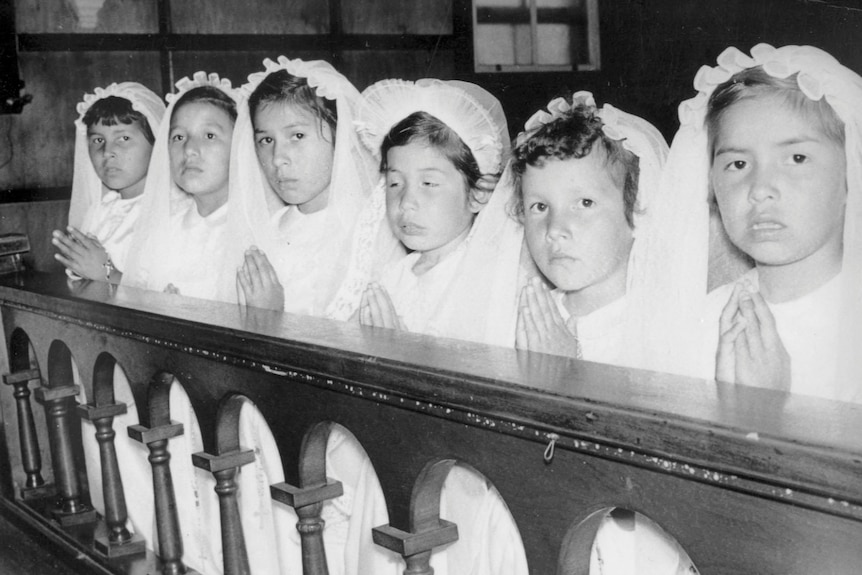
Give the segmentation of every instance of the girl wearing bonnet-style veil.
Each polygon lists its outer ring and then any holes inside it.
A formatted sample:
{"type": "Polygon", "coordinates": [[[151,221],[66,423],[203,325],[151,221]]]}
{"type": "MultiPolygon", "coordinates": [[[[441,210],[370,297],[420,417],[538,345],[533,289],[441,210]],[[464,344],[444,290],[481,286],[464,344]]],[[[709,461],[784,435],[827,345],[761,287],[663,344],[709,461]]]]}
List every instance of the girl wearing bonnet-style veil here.
{"type": "Polygon", "coordinates": [[[185,78],[176,83],[178,92],[167,96],[169,105],[153,151],[140,222],[132,241],[127,272],[122,281],[126,285],[208,299],[220,299],[218,287],[223,283],[226,221],[229,172],[229,158],[238,94],[231,87],[230,81],[213,74],[198,72],[191,78],[185,78]]]}
{"type": "Polygon", "coordinates": [[[232,171],[243,176],[232,180],[231,235],[236,251],[229,260],[238,267],[236,281],[223,289],[237,291],[241,302],[249,305],[344,320],[355,312],[364,286],[375,277],[381,261],[401,255],[397,243],[382,221],[384,209],[374,157],[360,142],[352,124],[360,92],[326,61],[304,61],[280,56],[277,61],[264,60],[265,71],[253,74],[241,89],[249,104],[240,107],[232,159],[232,171]]]}
{"type": "Polygon", "coordinates": [[[412,253],[386,270],[380,284],[371,284],[365,294],[359,320],[365,324],[513,347],[523,230],[518,222],[509,217],[507,208],[513,194],[509,177],[499,178],[509,147],[507,124],[500,104],[491,94],[472,83],[427,79],[416,82],[384,80],[364,90],[360,119],[360,132],[369,146],[381,151],[381,167],[386,183],[387,218],[395,235],[412,253]]]}
{"type": "Polygon", "coordinates": [[[695,310],[704,305],[707,198],[713,193],[730,240],[755,261],[756,267],[740,280],[710,293],[701,325],[690,325],[696,314],[676,316],[682,323],[673,346],[683,356],[676,359],[691,373],[724,381],[846,401],[862,402],[862,358],[857,349],[862,337],[862,196],[862,78],[822,50],[808,46],[773,47],[762,43],[752,49],[750,56],[732,47],[720,54],[717,67],[702,67],[693,82],[699,94],[680,105],[681,126],[673,144],[666,174],[667,193],[689,221],[677,221],[667,234],[676,233],[675,259],[690,262],[684,278],[679,273],[668,279],[678,299],[658,298],[657,308],[695,310]],[[695,365],[685,363],[685,338],[700,328],[706,339],[695,365]]]}
{"type": "MultiPolygon", "coordinates": [[[[521,225],[509,216],[507,207],[513,193],[508,178],[495,187],[508,149],[507,124],[498,100],[480,87],[464,82],[426,79],[415,82],[384,80],[365,89],[359,118],[360,132],[370,147],[380,148],[386,188],[387,219],[398,239],[413,252],[386,270],[380,285],[371,284],[363,297],[359,320],[364,324],[508,346],[514,345],[515,316],[523,237],[521,225]]],[[[440,505],[441,517],[458,524],[460,540],[430,555],[434,573],[527,574],[526,559],[518,530],[499,492],[482,476],[465,466],[455,465],[444,480],[440,505]]]]}
{"type": "Polygon", "coordinates": [[[166,107],[160,97],[144,86],[135,82],[123,82],[96,89],[93,94],[86,94],[77,107],[74,169],[68,233],[55,231],[53,242],[60,252],[57,257],[66,267],[71,278],[103,279],[117,284],[125,267],[130,240],[137,222],[155,134],[158,129],[166,107]]]}

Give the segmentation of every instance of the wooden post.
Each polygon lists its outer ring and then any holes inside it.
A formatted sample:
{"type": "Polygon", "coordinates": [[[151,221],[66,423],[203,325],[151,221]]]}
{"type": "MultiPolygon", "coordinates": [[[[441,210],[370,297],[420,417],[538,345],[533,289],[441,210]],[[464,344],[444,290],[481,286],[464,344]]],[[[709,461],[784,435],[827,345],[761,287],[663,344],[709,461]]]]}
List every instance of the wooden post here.
{"type": "Polygon", "coordinates": [[[194,466],[211,472],[216,480],[215,491],[218,495],[220,512],[224,571],[225,575],[250,575],[250,570],[236,496],[238,488],[235,480],[239,467],[253,462],[255,458],[253,450],[241,450],[218,455],[201,452],[191,455],[194,466]]]}
{"type": "Polygon", "coordinates": [[[60,525],[67,526],[96,522],[96,510],[80,501],[80,488],[72,445],[70,418],[70,406],[79,392],[79,385],[65,385],[57,387],[39,387],[35,391],[37,401],[43,404],[46,411],[49,439],[55,479],[60,498],[60,507],[51,511],[60,525]]]}
{"type": "Polygon", "coordinates": [[[338,497],[344,493],[342,483],[327,477],[325,484],[317,487],[299,488],[286,483],[273,484],[270,488],[272,498],[294,508],[299,518],[297,525],[301,540],[303,571],[304,575],[328,575],[328,568],[323,541],[323,529],[326,522],[320,517],[324,501],[338,497]]]}
{"type": "Polygon", "coordinates": [[[171,422],[170,424],[151,428],[140,425],[128,426],[128,433],[131,438],[146,445],[151,452],[148,458],[152,469],[157,530],[160,557],[162,561],[162,574],[167,575],[180,575],[189,571],[182,561],[183,547],[169,462],[171,457],[168,447],[168,438],[183,435],[183,427],[181,423],[171,422]]]}
{"type": "Polygon", "coordinates": [[[19,438],[22,462],[26,477],[20,493],[22,499],[29,500],[50,496],[55,494],[54,484],[46,484],[41,474],[42,464],[40,451],[30,399],[31,393],[29,387],[29,381],[41,381],[39,369],[28,369],[3,375],[4,384],[13,385],[17,413],[19,438]]]}
{"type": "Polygon", "coordinates": [[[145,552],[145,543],[141,537],[130,533],[126,527],[128,517],[123,486],[114,442],[115,434],[113,427],[114,417],[126,413],[127,407],[122,403],[113,403],[96,407],[92,405],[81,405],[77,407],[79,415],[83,418],[93,422],[96,429],[95,437],[100,450],[101,475],[105,509],[105,520],[108,531],[107,536],[96,536],[94,545],[98,551],[109,557],[115,557],[145,552]]]}

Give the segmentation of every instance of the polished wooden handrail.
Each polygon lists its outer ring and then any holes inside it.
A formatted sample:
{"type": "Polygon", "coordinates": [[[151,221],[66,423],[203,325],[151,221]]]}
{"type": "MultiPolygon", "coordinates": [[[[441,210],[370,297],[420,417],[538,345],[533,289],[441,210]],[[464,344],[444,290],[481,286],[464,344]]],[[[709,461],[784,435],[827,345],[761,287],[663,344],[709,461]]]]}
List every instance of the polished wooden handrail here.
{"type": "MultiPolygon", "coordinates": [[[[647,514],[666,527],[708,572],[731,572],[758,564],[766,572],[776,572],[788,565],[828,565],[839,568],[861,559],[862,515],[862,411],[859,406],[442,339],[147,292],[95,282],[70,287],[62,277],[30,273],[0,278],[0,302],[7,343],[14,328],[25,330],[41,365],[53,340],[67,344],[81,369],[81,384],[89,387],[95,358],[106,349],[126,368],[139,405],[146,405],[147,382],[159,370],[175,375],[186,389],[201,422],[205,454],[222,455],[220,404],[238,392],[259,406],[279,443],[287,485],[306,487],[301,464],[305,453],[319,451],[302,445],[315,425],[331,420],[345,426],[356,436],[374,463],[389,508],[389,533],[413,534],[418,480],[427,473],[429,461],[464,461],[492,480],[509,506],[521,532],[533,573],[553,572],[564,540],[581,545],[580,525],[589,540],[595,512],[618,505],[647,514]],[[750,534],[777,531],[772,551],[760,550],[750,534]],[[383,437],[375,420],[382,418],[395,435],[383,437]],[[821,548],[806,560],[802,553],[807,544],[821,548]],[[555,455],[548,464],[542,456],[552,442],[555,455]],[[807,539],[791,545],[787,539],[805,534],[807,539]]],[[[152,411],[139,414],[145,429],[170,423],[151,421],[152,411]]],[[[23,484],[27,473],[13,468],[13,480],[23,484]]],[[[3,416],[14,414],[14,400],[3,416]]]]}

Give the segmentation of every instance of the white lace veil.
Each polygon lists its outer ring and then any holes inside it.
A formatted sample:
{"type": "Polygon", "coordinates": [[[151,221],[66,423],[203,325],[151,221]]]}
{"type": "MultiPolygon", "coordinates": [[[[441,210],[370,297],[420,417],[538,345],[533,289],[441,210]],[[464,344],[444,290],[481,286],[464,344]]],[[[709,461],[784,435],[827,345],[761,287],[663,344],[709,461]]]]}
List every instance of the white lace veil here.
{"type": "MultiPolygon", "coordinates": [[[[489,200],[476,217],[467,240],[466,252],[453,281],[442,298],[443,303],[432,321],[431,331],[442,336],[513,347],[516,320],[520,254],[523,238],[523,227],[508,214],[513,191],[509,174],[504,173],[489,200]]],[[[385,136],[394,125],[413,113],[423,111],[442,121],[456,133],[472,152],[483,175],[498,175],[510,149],[507,124],[501,105],[494,96],[477,85],[465,82],[425,79],[415,82],[386,80],[375,83],[363,92],[363,103],[359,117],[359,131],[369,147],[378,151],[385,136]]]]}
{"type": "Polygon", "coordinates": [[[86,233],[90,232],[92,226],[89,217],[95,210],[91,209],[100,202],[103,194],[103,185],[91,162],[88,149],[87,128],[83,121],[84,116],[93,104],[102,99],[113,96],[124,98],[131,102],[132,108],[144,115],[154,136],[158,131],[166,107],[160,97],[141,84],[134,82],[111,83],[106,88],[96,88],[92,94],[85,94],[83,100],[77,106],[78,117],[75,121],[76,132],[74,156],[74,167],[71,199],[69,213],[69,224],[86,233]]]}
{"type": "Polygon", "coordinates": [[[862,355],[857,350],[862,337],[862,301],[858,291],[862,281],[862,158],[862,78],[820,49],[808,46],[786,46],[777,49],[767,44],[759,44],[747,55],[735,48],[728,48],[718,58],[716,67],[702,66],[695,77],[694,86],[698,94],[680,105],[679,112],[681,126],[673,142],[664,179],[662,196],[673,213],[656,235],[656,243],[667,251],[647,254],[653,256],[661,255],[662,261],[652,261],[650,265],[664,266],[667,271],[664,284],[653,285],[652,310],[657,325],[665,332],[667,324],[661,322],[661,317],[674,317],[678,327],[674,338],[666,342],[677,349],[675,354],[668,350],[669,370],[696,373],[686,342],[692,340],[698,326],[694,324],[706,290],[707,230],[709,183],[708,135],[705,120],[708,100],[715,88],[742,70],[758,66],[772,76],[784,79],[796,73],[800,90],[813,101],[825,98],[845,125],[848,194],[844,226],[842,315],[839,375],[846,383],[846,399],[862,399],[857,382],[862,375],[862,355]],[[665,254],[674,254],[671,266],[665,254]]]}
{"type": "MultiPolygon", "coordinates": [[[[214,73],[196,72],[192,78],[186,77],[176,83],[177,92],[166,96],[168,104],[164,119],[157,132],[148,172],[138,224],[130,246],[127,265],[122,281],[124,285],[161,291],[172,280],[166,274],[169,267],[164,264],[171,254],[181,253],[183,247],[172,245],[172,216],[189,208],[194,202],[191,196],[182,191],[174,182],[171,174],[169,148],[171,118],[177,101],[183,94],[194,88],[202,86],[212,86],[222,91],[235,101],[239,101],[238,91],[232,88],[230,81],[214,73]]],[[[235,301],[235,297],[224,300],[235,301]]]]}
{"type": "MultiPolygon", "coordinates": [[[[285,311],[347,320],[358,307],[362,292],[375,273],[375,258],[378,252],[392,248],[397,242],[384,224],[385,198],[378,186],[379,172],[376,158],[361,143],[355,131],[353,121],[360,94],[346,78],[325,61],[306,61],[280,56],[276,62],[266,58],[264,71],[250,75],[247,83],[240,88],[242,99],[235,128],[230,172],[237,175],[231,182],[229,218],[232,250],[227,267],[236,270],[242,263],[244,251],[254,244],[265,253],[275,268],[285,290],[285,311]],[[312,237],[302,239],[295,245],[288,245],[272,216],[284,207],[284,203],[270,187],[257,158],[252,120],[247,100],[267,75],[283,69],[295,77],[304,78],[320,97],[336,101],[337,118],[332,173],[325,216],[326,221],[312,237]]],[[[223,289],[236,291],[235,281],[228,281],[223,289]]]]}
{"type": "Polygon", "coordinates": [[[572,94],[570,105],[565,98],[557,98],[548,103],[547,109],[536,112],[525,124],[525,132],[518,135],[518,146],[531,137],[544,125],[554,121],[577,106],[596,107],[596,115],[601,118],[603,134],[611,139],[621,141],[623,147],[637,156],[639,169],[637,198],[633,216],[635,239],[629,257],[627,275],[627,304],[624,327],[625,357],[622,362],[629,366],[644,367],[650,365],[652,352],[646,343],[651,331],[639,311],[646,305],[645,298],[656,271],[647,266],[647,256],[653,248],[650,239],[654,237],[656,228],[663,225],[660,215],[659,187],[662,170],[668,154],[668,146],[660,132],[646,120],[620,110],[607,103],[599,109],[592,94],[583,90],[572,94]]]}

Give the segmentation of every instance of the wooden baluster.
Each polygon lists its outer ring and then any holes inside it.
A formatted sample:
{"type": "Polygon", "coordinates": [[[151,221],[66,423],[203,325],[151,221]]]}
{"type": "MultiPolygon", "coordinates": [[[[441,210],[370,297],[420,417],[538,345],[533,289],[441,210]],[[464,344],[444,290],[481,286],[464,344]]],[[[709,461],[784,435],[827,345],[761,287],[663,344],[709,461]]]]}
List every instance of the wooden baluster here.
{"type": "Polygon", "coordinates": [[[372,535],[374,543],[402,555],[406,563],[405,575],[433,575],[434,571],[430,564],[431,553],[434,548],[458,541],[458,525],[440,518],[439,513],[440,495],[445,478],[456,462],[450,459],[438,461],[425,467],[418,478],[414,487],[410,510],[409,525],[410,531],[404,531],[389,525],[373,528],[372,535]]]}
{"type": "Polygon", "coordinates": [[[303,571],[304,575],[328,575],[328,568],[323,541],[323,529],[326,522],[320,517],[324,501],[338,497],[343,494],[343,487],[341,482],[327,477],[326,484],[302,489],[286,483],[273,484],[270,488],[272,498],[295,509],[299,520],[297,527],[301,540],[303,571]]]}
{"type": "Polygon", "coordinates": [[[39,369],[29,369],[3,375],[4,384],[13,386],[17,413],[19,438],[23,469],[26,476],[24,485],[21,489],[21,499],[30,500],[54,495],[56,492],[53,484],[46,484],[41,474],[42,468],[41,456],[30,399],[31,393],[29,387],[29,381],[41,381],[39,369]]]}
{"type": "Polygon", "coordinates": [[[236,493],[238,489],[235,479],[240,466],[253,462],[255,458],[253,450],[242,450],[216,455],[200,452],[192,455],[193,464],[212,473],[216,480],[215,491],[218,495],[220,512],[224,571],[225,575],[249,575],[250,571],[244,537],[242,529],[236,493]]]}
{"type": "Polygon", "coordinates": [[[150,451],[148,459],[152,468],[155,507],[160,558],[162,562],[162,574],[167,575],[178,575],[191,572],[182,562],[183,546],[170,467],[170,453],[168,447],[168,439],[183,435],[183,425],[172,421],[170,424],[149,428],[142,425],[134,425],[127,428],[129,436],[133,439],[146,445],[150,451]]]}
{"type": "Polygon", "coordinates": [[[70,414],[70,407],[74,399],[79,393],[79,385],[66,385],[57,387],[40,387],[35,390],[37,400],[44,405],[47,417],[49,440],[55,480],[60,497],[60,507],[51,511],[61,525],[66,526],[96,522],[96,510],[80,501],[80,488],[72,445],[70,414]]]}
{"type": "Polygon", "coordinates": [[[128,407],[121,402],[98,406],[82,405],[77,406],[79,415],[84,419],[92,421],[96,429],[95,436],[100,450],[101,475],[105,509],[105,520],[108,530],[107,536],[99,534],[95,539],[95,549],[109,557],[117,557],[145,552],[145,543],[141,537],[130,533],[125,526],[128,517],[123,486],[114,442],[115,434],[113,427],[114,416],[125,414],[128,407]]]}

